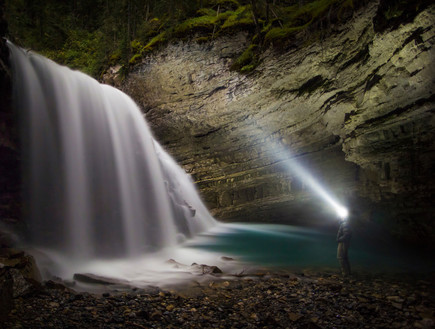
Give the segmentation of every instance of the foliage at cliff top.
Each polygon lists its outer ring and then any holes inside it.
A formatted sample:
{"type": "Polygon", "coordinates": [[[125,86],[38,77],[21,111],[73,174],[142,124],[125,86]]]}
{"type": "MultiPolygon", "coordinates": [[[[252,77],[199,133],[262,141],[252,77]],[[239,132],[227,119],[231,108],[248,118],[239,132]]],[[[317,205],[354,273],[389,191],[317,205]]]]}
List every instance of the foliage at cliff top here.
{"type": "MultiPolygon", "coordinates": [[[[321,32],[331,24],[348,19],[354,8],[367,0],[161,0],[81,0],[67,1],[45,0],[36,1],[26,0],[6,0],[6,16],[9,26],[9,38],[20,46],[30,48],[72,68],[79,69],[97,78],[110,66],[119,63],[123,65],[126,72],[131,65],[138,63],[145,54],[158,48],[169,41],[191,39],[203,42],[216,38],[222,35],[245,31],[253,36],[253,42],[240,57],[234,60],[232,68],[244,72],[250,72],[259,62],[259,53],[269,45],[282,46],[296,39],[318,34],[312,33],[314,29],[321,32]]],[[[427,0],[381,0],[384,6],[385,17],[386,21],[403,17],[405,7],[408,13],[410,5],[415,9],[430,1],[427,0]]]]}

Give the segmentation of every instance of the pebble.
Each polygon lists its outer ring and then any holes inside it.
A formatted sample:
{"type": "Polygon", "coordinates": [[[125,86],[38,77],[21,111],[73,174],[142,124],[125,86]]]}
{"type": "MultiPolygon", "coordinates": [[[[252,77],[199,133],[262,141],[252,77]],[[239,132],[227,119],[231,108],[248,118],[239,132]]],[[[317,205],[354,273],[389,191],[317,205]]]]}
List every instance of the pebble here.
{"type": "Polygon", "coordinates": [[[56,288],[54,285],[48,285],[41,290],[25,296],[19,296],[14,299],[14,307],[10,313],[4,328],[74,328],[79,326],[85,328],[290,328],[432,328],[434,324],[435,296],[433,281],[424,277],[425,290],[421,292],[419,280],[405,275],[359,274],[351,280],[343,280],[334,273],[304,271],[303,275],[291,273],[283,274],[270,272],[266,275],[259,275],[253,280],[236,277],[232,280],[213,278],[214,281],[200,284],[190,290],[185,287],[176,287],[170,291],[162,290],[155,287],[148,289],[133,289],[126,293],[112,291],[99,294],[81,293],[56,288]]]}

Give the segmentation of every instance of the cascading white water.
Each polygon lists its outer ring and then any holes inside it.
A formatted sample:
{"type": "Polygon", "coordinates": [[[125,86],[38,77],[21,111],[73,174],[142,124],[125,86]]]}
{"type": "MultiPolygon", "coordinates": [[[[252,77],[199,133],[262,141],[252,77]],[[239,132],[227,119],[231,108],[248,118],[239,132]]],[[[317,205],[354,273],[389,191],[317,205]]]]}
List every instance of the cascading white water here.
{"type": "MultiPolygon", "coordinates": [[[[182,275],[165,262],[170,257],[182,263],[202,262],[234,269],[237,264],[219,263],[221,254],[213,254],[213,247],[225,242],[225,256],[232,249],[248,259],[262,257],[261,262],[271,261],[271,256],[282,255],[287,262],[297,262],[301,251],[300,240],[309,240],[306,249],[318,246],[307,259],[323,257],[325,244],[318,244],[318,234],[314,231],[316,244],[312,243],[309,236],[296,228],[270,227],[257,227],[217,224],[201,201],[191,180],[153,138],[143,117],[135,103],[126,95],[114,88],[104,85],[81,73],[61,66],[39,55],[28,52],[9,43],[13,73],[14,102],[20,117],[22,132],[22,152],[25,222],[28,226],[28,239],[45,277],[54,275],[71,279],[76,272],[85,272],[125,280],[136,286],[178,281],[182,275]],[[181,244],[184,240],[199,235],[198,239],[181,244]],[[208,230],[204,236],[198,234],[208,230]]],[[[288,169],[305,179],[313,190],[319,187],[297,164],[288,169]]],[[[335,208],[341,209],[332,199],[317,192],[335,208]]]]}
{"type": "Polygon", "coordinates": [[[168,246],[172,246],[215,225],[215,221],[202,203],[190,179],[154,139],[138,107],[127,95],[112,87],[101,84],[84,74],[59,65],[43,57],[8,43],[11,53],[14,99],[22,125],[22,148],[24,176],[24,206],[30,244],[35,247],[55,251],[62,255],[78,261],[95,259],[121,257],[126,258],[146,254],[168,246]]]}

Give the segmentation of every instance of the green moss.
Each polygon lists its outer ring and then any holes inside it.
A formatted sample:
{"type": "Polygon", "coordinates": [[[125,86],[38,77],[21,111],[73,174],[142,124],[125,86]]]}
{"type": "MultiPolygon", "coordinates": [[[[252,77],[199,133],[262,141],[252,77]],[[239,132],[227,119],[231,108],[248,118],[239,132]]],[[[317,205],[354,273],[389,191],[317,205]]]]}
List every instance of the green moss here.
{"type": "Polygon", "coordinates": [[[240,71],[241,73],[245,73],[245,74],[250,72],[254,70],[257,66],[256,64],[250,64],[248,65],[247,65],[241,68],[240,71]]]}
{"type": "Polygon", "coordinates": [[[181,36],[185,36],[191,34],[195,32],[208,32],[214,31],[217,33],[220,29],[222,24],[231,16],[235,15],[235,12],[229,11],[222,12],[218,14],[215,10],[213,15],[206,15],[189,19],[176,26],[174,30],[175,35],[181,36]]]}
{"type": "Polygon", "coordinates": [[[255,23],[252,15],[251,8],[249,5],[247,6],[243,6],[239,7],[236,11],[231,13],[227,18],[224,23],[221,27],[222,30],[231,30],[249,27],[255,26],[255,23]]]}
{"type": "Polygon", "coordinates": [[[255,51],[257,50],[258,46],[259,45],[251,44],[233,63],[231,67],[232,70],[238,70],[242,72],[243,67],[246,71],[248,69],[245,67],[252,65],[256,66],[255,64],[257,61],[257,57],[255,51]]]}
{"type": "Polygon", "coordinates": [[[308,28],[310,25],[328,12],[332,6],[337,5],[341,9],[353,6],[353,0],[316,0],[308,3],[301,7],[295,6],[291,6],[286,8],[283,15],[284,27],[273,27],[271,22],[262,31],[265,35],[265,39],[266,43],[288,39],[290,37],[296,32],[308,28]]]}
{"type": "Polygon", "coordinates": [[[202,8],[198,10],[197,13],[198,16],[216,16],[217,14],[218,13],[214,10],[210,8],[202,8]]]}
{"type": "Polygon", "coordinates": [[[109,56],[109,58],[108,65],[111,66],[115,65],[120,62],[121,58],[121,52],[118,50],[117,50],[109,56]]]}
{"type": "Polygon", "coordinates": [[[261,30],[261,33],[264,34],[266,33],[273,28],[273,26],[272,22],[269,22],[268,24],[264,26],[261,30]]]}
{"type": "Polygon", "coordinates": [[[134,40],[130,43],[130,47],[131,51],[134,55],[130,58],[129,63],[131,65],[137,64],[142,57],[142,55],[144,51],[144,47],[140,41],[138,40],[134,40]]]}
{"type": "Polygon", "coordinates": [[[151,39],[151,40],[143,49],[143,51],[150,51],[156,47],[162,44],[166,43],[167,39],[167,32],[165,31],[163,32],[151,39]]]}
{"type": "Polygon", "coordinates": [[[201,36],[203,37],[198,37],[193,39],[193,41],[199,43],[199,44],[204,43],[211,40],[211,37],[207,36],[201,36]]]}
{"type": "Polygon", "coordinates": [[[307,26],[300,26],[296,27],[291,27],[277,28],[273,28],[266,33],[265,37],[265,41],[266,43],[270,43],[274,41],[281,41],[285,39],[287,39],[293,34],[305,28],[307,26]]]}
{"type": "MultiPolygon", "coordinates": [[[[123,64],[128,70],[128,63],[136,62],[144,54],[171,40],[188,36],[201,32],[194,36],[196,42],[204,42],[218,36],[227,35],[236,31],[257,32],[257,29],[262,28],[256,39],[251,43],[263,46],[265,39],[269,42],[291,38],[295,32],[310,27],[310,36],[314,36],[325,25],[318,22],[334,22],[350,18],[349,14],[354,8],[368,1],[339,0],[273,1],[273,5],[266,7],[271,0],[255,1],[256,9],[254,14],[251,5],[253,1],[239,0],[171,1],[172,6],[168,7],[169,2],[154,1],[152,6],[144,7],[145,1],[92,1],[92,7],[85,1],[78,1],[76,6],[70,6],[61,1],[40,1],[29,7],[27,0],[7,0],[6,13],[11,34],[25,45],[46,54],[61,63],[80,69],[97,77],[108,65],[123,64]],[[121,19],[120,13],[128,14],[130,20],[121,19]],[[267,16],[268,22],[266,26],[262,26],[267,16]],[[258,20],[256,27],[254,20],[258,20]]],[[[396,26],[412,19],[421,9],[430,4],[430,0],[382,0],[374,24],[376,33],[390,26],[396,26]]],[[[257,51],[250,55],[248,49],[237,61],[238,70],[248,71],[255,67],[257,51]],[[244,57],[252,58],[243,65],[244,57]]]]}
{"type": "Polygon", "coordinates": [[[175,27],[174,32],[178,35],[184,35],[195,31],[202,30],[213,30],[213,28],[217,21],[217,17],[215,16],[202,16],[193,18],[187,20],[175,27]]]}
{"type": "Polygon", "coordinates": [[[132,65],[139,63],[139,62],[142,57],[142,55],[140,54],[136,54],[129,60],[129,64],[132,65]]]}
{"type": "Polygon", "coordinates": [[[217,23],[221,23],[226,21],[229,17],[233,15],[235,13],[232,11],[228,11],[220,13],[217,16],[217,23]]]}
{"type": "Polygon", "coordinates": [[[132,41],[131,40],[130,47],[132,51],[132,52],[136,53],[140,52],[143,48],[143,47],[142,43],[138,40],[136,39],[132,41]]]}

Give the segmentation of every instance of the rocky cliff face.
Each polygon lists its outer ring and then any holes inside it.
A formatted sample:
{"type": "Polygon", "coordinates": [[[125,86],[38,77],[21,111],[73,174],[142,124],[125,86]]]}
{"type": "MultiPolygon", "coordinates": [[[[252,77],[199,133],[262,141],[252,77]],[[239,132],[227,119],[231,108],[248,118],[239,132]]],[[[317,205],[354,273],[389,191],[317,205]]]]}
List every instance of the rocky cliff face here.
{"type": "Polygon", "coordinates": [[[319,223],[333,215],[308,187],[306,179],[290,168],[294,160],[307,169],[342,202],[357,211],[360,222],[379,222],[402,239],[429,242],[435,237],[433,214],[434,177],[433,168],[435,151],[434,140],[434,36],[435,6],[428,7],[407,23],[393,28],[380,27],[379,3],[375,1],[355,12],[346,24],[335,26],[322,41],[308,34],[299,36],[300,44],[279,52],[271,49],[264,53],[261,64],[248,76],[229,70],[233,58],[245,49],[247,36],[240,34],[205,44],[183,43],[172,44],[145,59],[124,82],[123,89],[135,99],[143,109],[157,138],[194,179],[211,212],[220,220],[302,222],[319,223]]]}

